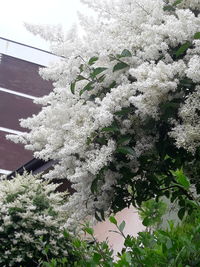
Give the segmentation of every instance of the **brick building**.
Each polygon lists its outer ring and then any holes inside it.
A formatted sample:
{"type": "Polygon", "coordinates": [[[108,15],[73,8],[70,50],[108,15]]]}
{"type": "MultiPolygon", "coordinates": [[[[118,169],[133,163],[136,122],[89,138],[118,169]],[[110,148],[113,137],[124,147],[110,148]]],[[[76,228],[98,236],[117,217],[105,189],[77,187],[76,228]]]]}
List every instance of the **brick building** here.
{"type": "Polygon", "coordinates": [[[33,114],[38,113],[41,108],[40,106],[33,103],[33,100],[38,97],[48,94],[52,89],[52,83],[41,78],[38,72],[39,68],[46,66],[52,61],[58,60],[58,57],[46,51],[35,48],[0,37],[0,174],[8,174],[22,166],[33,159],[32,152],[25,150],[22,144],[14,144],[13,142],[6,140],[5,136],[10,133],[19,134],[27,129],[20,128],[19,119],[28,117],[33,114]]]}

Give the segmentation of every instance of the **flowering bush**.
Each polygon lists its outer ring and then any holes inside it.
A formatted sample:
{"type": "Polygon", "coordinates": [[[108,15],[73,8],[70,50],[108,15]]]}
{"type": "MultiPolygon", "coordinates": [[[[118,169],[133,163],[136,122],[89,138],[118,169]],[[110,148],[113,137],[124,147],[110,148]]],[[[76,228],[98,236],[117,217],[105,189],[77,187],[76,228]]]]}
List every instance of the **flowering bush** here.
{"type": "Polygon", "coordinates": [[[42,30],[36,26],[28,26],[29,30],[51,41],[53,53],[64,56],[60,62],[40,71],[43,77],[54,81],[55,91],[35,102],[43,105],[42,111],[37,115],[21,121],[22,126],[27,128],[31,131],[10,139],[24,143],[26,148],[35,151],[34,156],[45,160],[53,159],[58,162],[52,171],[45,175],[46,178],[65,178],[71,181],[76,191],[65,206],[71,214],[67,225],[71,225],[89,215],[95,215],[97,219],[103,219],[104,212],[117,211],[131,204],[138,206],[141,202],[150,198],[165,195],[173,200],[178,198],[182,209],[179,214],[181,218],[186,209],[191,210],[191,205],[187,206],[184,197],[188,194],[186,190],[188,178],[196,193],[200,193],[200,183],[198,178],[200,153],[200,57],[200,0],[172,0],[168,1],[158,0],[119,0],[113,1],[81,0],[99,14],[97,19],[80,16],[81,24],[85,31],[82,39],[76,34],[74,29],[65,37],[61,31],[52,33],[52,27],[42,30]],[[186,176],[175,173],[183,168],[186,176]],[[177,183],[177,179],[182,181],[181,185],[177,183]],[[191,175],[191,167],[194,171],[191,175]]]}
{"type": "Polygon", "coordinates": [[[61,209],[63,201],[63,194],[54,192],[56,187],[56,185],[44,182],[30,174],[25,174],[22,176],[18,175],[10,181],[4,180],[0,180],[0,245],[0,266],[29,266],[38,266],[40,260],[53,257],[64,256],[68,256],[68,247],[67,238],[65,241],[65,247],[63,237],[64,223],[66,219],[66,215],[61,209]]]}

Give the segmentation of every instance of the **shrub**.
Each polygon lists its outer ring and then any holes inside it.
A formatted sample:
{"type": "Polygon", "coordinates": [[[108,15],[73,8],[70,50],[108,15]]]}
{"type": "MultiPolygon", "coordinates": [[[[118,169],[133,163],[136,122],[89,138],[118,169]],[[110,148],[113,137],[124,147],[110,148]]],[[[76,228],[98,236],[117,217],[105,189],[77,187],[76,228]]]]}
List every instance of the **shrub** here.
{"type": "MultiPolygon", "coordinates": [[[[158,229],[152,232],[145,231],[138,233],[138,237],[126,236],[123,232],[125,225],[124,221],[119,224],[114,217],[110,217],[110,221],[118,227],[116,232],[124,237],[124,247],[121,252],[117,255],[118,257],[114,259],[112,252],[106,242],[99,243],[95,240],[92,228],[85,227],[85,231],[92,236],[94,243],[84,250],[82,250],[84,242],[80,240],[74,244],[80,254],[83,253],[81,260],[70,265],[67,264],[67,258],[63,258],[62,260],[55,258],[48,262],[44,262],[42,263],[44,267],[65,267],[72,266],[95,267],[99,266],[104,267],[163,267],[167,266],[171,267],[200,266],[200,211],[198,207],[198,210],[194,211],[191,215],[186,217],[184,221],[175,226],[173,221],[168,222],[169,226],[168,229],[158,229]]],[[[146,218],[151,219],[150,213],[146,218]]],[[[148,208],[150,201],[146,206],[146,211],[148,208]]],[[[149,208],[149,212],[152,208],[152,207],[149,208]]]]}
{"type": "Polygon", "coordinates": [[[0,244],[0,266],[21,266],[21,264],[26,263],[26,265],[37,266],[39,260],[53,257],[60,255],[68,255],[66,243],[63,247],[63,227],[66,220],[66,214],[61,209],[63,201],[63,193],[55,193],[56,185],[47,183],[36,177],[30,174],[25,174],[22,176],[18,175],[12,180],[1,180],[0,183],[0,244]]]}

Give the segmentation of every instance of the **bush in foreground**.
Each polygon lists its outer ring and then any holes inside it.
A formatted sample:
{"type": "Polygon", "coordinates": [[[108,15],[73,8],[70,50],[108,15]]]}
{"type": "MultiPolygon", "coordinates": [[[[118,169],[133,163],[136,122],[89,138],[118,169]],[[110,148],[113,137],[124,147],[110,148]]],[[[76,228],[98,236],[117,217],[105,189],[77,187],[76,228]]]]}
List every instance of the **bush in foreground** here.
{"type": "Polygon", "coordinates": [[[66,237],[64,247],[63,227],[66,220],[66,214],[61,210],[63,201],[63,193],[55,193],[56,185],[52,184],[48,184],[37,177],[30,174],[25,174],[22,176],[18,175],[10,181],[6,180],[1,180],[0,183],[0,260],[0,266],[19,266],[24,265],[38,266],[39,260],[60,256],[68,256],[68,245],[66,237]]]}

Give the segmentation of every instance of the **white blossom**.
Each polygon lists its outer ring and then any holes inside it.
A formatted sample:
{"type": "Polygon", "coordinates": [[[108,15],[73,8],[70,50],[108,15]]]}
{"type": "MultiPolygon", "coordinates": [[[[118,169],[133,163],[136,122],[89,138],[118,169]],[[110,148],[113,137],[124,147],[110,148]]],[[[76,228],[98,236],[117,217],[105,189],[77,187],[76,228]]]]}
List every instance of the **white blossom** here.
{"type": "MultiPolygon", "coordinates": [[[[66,178],[71,181],[76,191],[65,205],[71,217],[65,225],[71,225],[94,214],[96,207],[107,211],[113,195],[113,185],[120,179],[120,175],[113,171],[109,170],[104,171],[104,182],[98,181],[100,188],[96,198],[91,192],[91,187],[96,176],[112,162],[117,165],[115,169],[119,170],[122,162],[115,162],[115,156],[118,143],[109,134],[101,131],[106,127],[111,127],[114,123],[120,125],[115,135],[133,135],[135,139],[135,146],[131,148],[136,154],[126,156],[130,161],[129,165],[134,169],[138,168],[138,157],[153,147],[157,137],[155,133],[150,135],[143,129],[145,121],[152,118],[158,122],[161,118],[161,106],[168,102],[182,97],[183,101],[178,112],[179,121],[171,123],[172,127],[170,134],[178,148],[183,147],[194,154],[199,144],[200,129],[199,122],[199,92],[199,86],[196,87],[196,91],[187,97],[188,90],[180,92],[180,82],[186,78],[197,84],[200,80],[200,41],[193,38],[200,28],[199,0],[184,0],[177,4],[175,0],[167,1],[171,5],[175,4],[175,10],[171,12],[164,10],[165,0],[139,0],[135,1],[125,0],[106,1],[88,0],[81,1],[98,13],[96,17],[88,18],[80,14],[80,20],[84,30],[82,37],[76,35],[76,30],[71,30],[66,36],[59,28],[26,26],[33,32],[42,36],[51,42],[53,53],[66,57],[39,72],[43,78],[54,82],[55,89],[48,96],[35,100],[44,106],[40,113],[29,118],[21,121],[21,125],[31,131],[18,136],[9,137],[14,141],[23,143],[26,149],[33,150],[35,157],[47,160],[52,159],[58,162],[52,171],[43,176],[47,179],[60,178],[66,178]],[[134,113],[128,114],[126,119],[115,114],[129,108],[135,109],[134,113]],[[91,71],[100,67],[105,69],[92,80],[91,71]],[[102,145],[95,141],[97,137],[106,137],[106,143],[102,145]],[[123,63],[126,67],[114,72],[117,63],[123,63]],[[131,56],[119,57],[124,49],[128,50],[131,56]],[[90,81],[92,86],[89,90],[81,91],[90,81]],[[96,58],[92,66],[88,63],[92,56],[96,58]],[[182,52],[178,49],[185,45],[189,47],[182,52]],[[80,73],[85,78],[77,80],[80,73]],[[75,82],[74,92],[71,92],[73,82],[75,82]],[[115,80],[115,84],[110,90],[109,87],[115,80]],[[104,75],[101,81],[97,80],[104,75]]],[[[22,216],[28,216],[33,210],[29,209],[28,213],[22,216]]],[[[128,140],[125,145],[129,144],[128,140]]]]}

